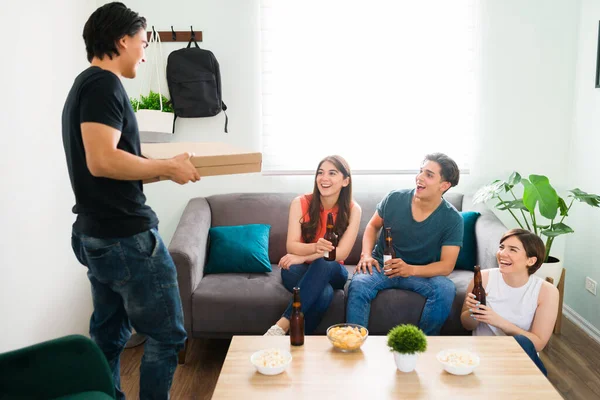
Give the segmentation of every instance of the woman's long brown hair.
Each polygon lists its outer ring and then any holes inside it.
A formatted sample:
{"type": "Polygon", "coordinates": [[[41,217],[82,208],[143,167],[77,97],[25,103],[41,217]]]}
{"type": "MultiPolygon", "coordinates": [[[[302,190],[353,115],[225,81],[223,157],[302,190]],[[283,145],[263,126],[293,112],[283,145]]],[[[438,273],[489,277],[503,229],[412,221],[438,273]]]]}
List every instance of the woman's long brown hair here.
{"type": "Polygon", "coordinates": [[[305,214],[300,219],[302,238],[305,243],[311,243],[314,241],[320,222],[321,203],[320,194],[316,180],[319,170],[324,162],[328,161],[332,163],[342,174],[344,178],[349,178],[349,184],[342,188],[337,201],[338,209],[337,217],[334,223],[334,230],[340,238],[349,226],[350,208],[352,197],[352,185],[351,172],[348,164],[345,159],[337,155],[328,156],[321,160],[316,170],[312,198],[307,213],[309,217],[308,222],[304,222],[305,214]]]}

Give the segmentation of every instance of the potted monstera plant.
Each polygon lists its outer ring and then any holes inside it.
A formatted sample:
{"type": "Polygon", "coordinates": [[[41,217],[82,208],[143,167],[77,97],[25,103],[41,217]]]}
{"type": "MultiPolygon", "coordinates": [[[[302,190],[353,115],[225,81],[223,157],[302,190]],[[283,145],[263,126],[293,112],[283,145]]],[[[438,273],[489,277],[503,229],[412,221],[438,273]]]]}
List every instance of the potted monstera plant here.
{"type": "Polygon", "coordinates": [[[566,198],[561,197],[550,183],[548,177],[541,175],[529,175],[528,179],[524,178],[517,172],[513,172],[507,180],[497,180],[479,189],[474,196],[473,203],[484,203],[492,200],[496,201],[495,208],[510,213],[520,228],[528,230],[545,239],[546,253],[544,263],[537,274],[543,277],[552,277],[555,283],[558,283],[562,270],[562,262],[551,255],[553,242],[558,236],[575,232],[565,221],[574,203],[579,202],[594,207],[600,207],[600,196],[587,193],[577,188],[568,191],[566,198]],[[521,193],[522,186],[522,197],[516,194],[521,193]]]}

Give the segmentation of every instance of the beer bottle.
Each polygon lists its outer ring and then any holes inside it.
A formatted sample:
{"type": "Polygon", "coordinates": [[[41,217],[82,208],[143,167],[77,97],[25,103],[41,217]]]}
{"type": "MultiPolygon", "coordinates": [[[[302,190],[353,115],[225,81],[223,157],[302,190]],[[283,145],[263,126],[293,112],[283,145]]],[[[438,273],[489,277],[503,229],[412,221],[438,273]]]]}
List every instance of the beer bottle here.
{"type": "Polygon", "coordinates": [[[394,258],[395,258],[395,252],[393,248],[393,243],[392,239],[391,228],[385,228],[385,244],[383,254],[383,261],[385,265],[385,262],[394,258]]]}
{"type": "Polygon", "coordinates": [[[304,344],[304,330],[305,326],[304,319],[304,315],[301,309],[300,291],[300,287],[293,287],[293,305],[292,312],[290,318],[290,337],[291,345],[296,346],[300,346],[304,344]]]}
{"type": "Polygon", "coordinates": [[[324,259],[328,261],[336,261],[336,250],[338,238],[336,233],[334,231],[334,227],[333,214],[328,212],[326,228],[326,232],[324,236],[324,239],[332,243],[334,247],[333,251],[328,251],[324,252],[324,259]]]}
{"type": "Polygon", "coordinates": [[[485,290],[483,286],[482,280],[482,276],[480,266],[474,266],[474,285],[472,293],[475,295],[475,299],[483,305],[486,305],[486,295],[485,290]]]}

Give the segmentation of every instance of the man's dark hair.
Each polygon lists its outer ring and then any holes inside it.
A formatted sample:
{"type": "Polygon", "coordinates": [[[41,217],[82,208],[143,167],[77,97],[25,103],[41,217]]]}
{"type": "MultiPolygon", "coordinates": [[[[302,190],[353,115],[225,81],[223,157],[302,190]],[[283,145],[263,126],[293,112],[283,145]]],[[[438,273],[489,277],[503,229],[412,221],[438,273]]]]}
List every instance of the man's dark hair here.
{"type": "Polygon", "coordinates": [[[94,56],[102,60],[106,54],[111,60],[113,55],[120,56],[117,47],[117,42],[126,35],[134,37],[139,30],[146,27],[146,19],[119,2],[111,2],[97,9],[89,18],[84,27],[83,34],[83,38],[85,43],[88,61],[91,62],[94,56]]]}
{"type": "Polygon", "coordinates": [[[432,161],[438,163],[441,168],[441,176],[442,180],[450,183],[452,188],[453,187],[458,185],[460,172],[458,167],[454,160],[442,153],[433,153],[425,156],[424,162],[428,161],[432,161]]]}

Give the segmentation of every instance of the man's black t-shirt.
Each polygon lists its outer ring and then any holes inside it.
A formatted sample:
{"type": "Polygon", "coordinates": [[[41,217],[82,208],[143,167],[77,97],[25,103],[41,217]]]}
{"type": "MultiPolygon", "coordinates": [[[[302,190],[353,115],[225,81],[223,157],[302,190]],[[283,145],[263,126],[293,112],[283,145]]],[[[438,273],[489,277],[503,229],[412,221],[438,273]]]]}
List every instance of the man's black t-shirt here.
{"type": "Polygon", "coordinates": [[[73,212],[78,215],[73,226],[75,231],[89,236],[101,238],[128,237],[158,226],[158,219],[150,207],[145,204],[146,198],[143,192],[143,186],[141,180],[129,181],[95,177],[91,174],[87,166],[80,125],[85,122],[95,122],[110,126],[122,132],[116,148],[138,156],[141,155],[140,142],[137,121],[126,92],[119,78],[111,72],[97,67],[89,67],[76,78],[65,103],[62,116],[62,127],[63,141],[70,178],[76,201],[73,212]]]}

